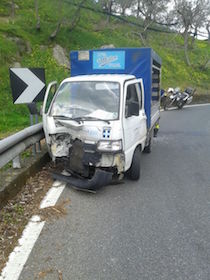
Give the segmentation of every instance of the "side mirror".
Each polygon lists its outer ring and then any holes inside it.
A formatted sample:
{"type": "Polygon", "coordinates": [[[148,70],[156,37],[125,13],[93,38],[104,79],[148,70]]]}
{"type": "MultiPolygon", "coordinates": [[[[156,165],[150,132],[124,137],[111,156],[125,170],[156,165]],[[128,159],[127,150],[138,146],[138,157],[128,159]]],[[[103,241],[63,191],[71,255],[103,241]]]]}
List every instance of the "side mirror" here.
{"type": "Polygon", "coordinates": [[[126,105],[126,110],[125,117],[127,118],[134,115],[134,116],[138,116],[139,114],[139,103],[134,101],[128,101],[126,105]]]}

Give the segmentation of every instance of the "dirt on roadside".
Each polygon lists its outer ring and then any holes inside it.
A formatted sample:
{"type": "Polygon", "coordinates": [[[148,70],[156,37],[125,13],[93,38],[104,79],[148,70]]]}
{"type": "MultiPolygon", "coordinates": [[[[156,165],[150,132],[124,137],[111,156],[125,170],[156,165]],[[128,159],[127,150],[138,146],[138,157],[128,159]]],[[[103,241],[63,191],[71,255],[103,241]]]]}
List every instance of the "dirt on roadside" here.
{"type": "Polygon", "coordinates": [[[54,168],[51,162],[39,171],[35,176],[28,179],[25,185],[22,189],[16,196],[14,199],[8,201],[6,205],[1,209],[0,214],[0,272],[1,272],[7,260],[9,255],[17,244],[19,239],[25,226],[28,222],[31,216],[35,214],[40,215],[41,219],[46,220],[51,220],[55,218],[59,218],[66,214],[65,206],[69,201],[64,201],[57,205],[53,207],[49,207],[41,210],[39,209],[40,203],[43,198],[49,189],[52,185],[53,181],[50,173],[54,168]]]}

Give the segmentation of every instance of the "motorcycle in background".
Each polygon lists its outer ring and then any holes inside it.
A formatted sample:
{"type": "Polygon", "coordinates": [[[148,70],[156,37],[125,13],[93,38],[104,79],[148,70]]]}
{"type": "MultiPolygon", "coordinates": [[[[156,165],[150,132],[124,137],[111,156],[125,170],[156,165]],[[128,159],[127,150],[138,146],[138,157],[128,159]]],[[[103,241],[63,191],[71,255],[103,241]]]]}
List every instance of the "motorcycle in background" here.
{"type": "Polygon", "coordinates": [[[182,93],[179,88],[178,87],[174,89],[173,88],[169,88],[167,92],[167,96],[163,102],[163,106],[164,110],[166,110],[173,105],[174,107],[175,105],[178,109],[182,109],[185,104],[189,104],[192,102],[194,93],[195,93],[196,89],[188,88],[186,88],[182,93]]]}
{"type": "Polygon", "coordinates": [[[186,88],[182,94],[181,102],[182,102],[180,110],[186,103],[187,105],[191,103],[193,99],[193,95],[194,95],[196,91],[195,87],[194,89],[189,87],[190,88],[186,88]]]}
{"type": "Polygon", "coordinates": [[[175,106],[177,106],[177,103],[180,99],[180,88],[176,87],[178,88],[173,89],[175,88],[169,88],[167,91],[167,92],[164,104],[163,106],[164,110],[166,110],[170,107],[175,106]]]}

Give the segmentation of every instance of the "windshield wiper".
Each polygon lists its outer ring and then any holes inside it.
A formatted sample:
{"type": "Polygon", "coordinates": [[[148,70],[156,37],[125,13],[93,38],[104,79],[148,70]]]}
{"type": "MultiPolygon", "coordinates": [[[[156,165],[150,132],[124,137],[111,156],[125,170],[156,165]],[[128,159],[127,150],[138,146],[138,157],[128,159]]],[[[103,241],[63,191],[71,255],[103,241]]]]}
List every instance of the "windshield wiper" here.
{"type": "Polygon", "coordinates": [[[56,115],[52,117],[57,118],[65,120],[72,120],[78,122],[79,124],[84,121],[92,120],[97,121],[102,121],[107,123],[110,124],[110,121],[108,120],[106,120],[94,117],[89,116],[79,117],[73,118],[63,115],[56,115]]]}
{"type": "Polygon", "coordinates": [[[73,118],[63,115],[55,115],[52,117],[65,120],[72,120],[78,122],[80,124],[82,120],[81,118],[73,118]]]}
{"type": "Polygon", "coordinates": [[[87,120],[102,121],[107,123],[110,124],[110,121],[108,120],[106,120],[94,117],[89,116],[86,116],[79,118],[84,121],[87,120]]]}

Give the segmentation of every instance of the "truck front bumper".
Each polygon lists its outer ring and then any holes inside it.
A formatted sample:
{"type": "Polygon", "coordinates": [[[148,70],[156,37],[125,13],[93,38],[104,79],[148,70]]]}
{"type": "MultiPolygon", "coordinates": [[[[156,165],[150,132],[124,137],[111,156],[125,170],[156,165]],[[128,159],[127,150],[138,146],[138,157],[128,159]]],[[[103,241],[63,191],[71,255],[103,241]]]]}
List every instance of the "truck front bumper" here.
{"type": "Polygon", "coordinates": [[[94,176],[90,179],[82,179],[77,177],[71,176],[67,176],[62,174],[56,173],[52,173],[53,180],[54,179],[59,180],[67,183],[71,186],[81,190],[91,191],[95,191],[106,185],[110,184],[112,180],[112,175],[114,175],[110,172],[105,171],[100,169],[96,169],[94,176]]]}

